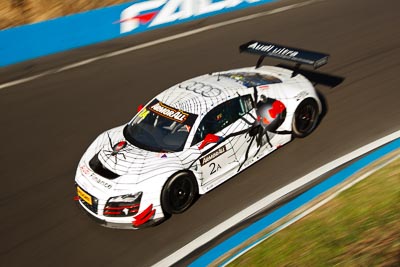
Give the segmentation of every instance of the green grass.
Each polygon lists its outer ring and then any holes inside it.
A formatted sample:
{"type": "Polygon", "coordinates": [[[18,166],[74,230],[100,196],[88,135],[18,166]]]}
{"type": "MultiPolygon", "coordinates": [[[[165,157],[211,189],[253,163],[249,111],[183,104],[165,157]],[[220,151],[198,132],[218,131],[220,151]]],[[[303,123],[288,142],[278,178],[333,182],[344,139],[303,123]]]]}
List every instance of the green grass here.
{"type": "Polygon", "coordinates": [[[331,201],[304,218],[266,240],[233,262],[228,266],[362,266],[400,266],[400,158],[342,193],[331,201]]]}

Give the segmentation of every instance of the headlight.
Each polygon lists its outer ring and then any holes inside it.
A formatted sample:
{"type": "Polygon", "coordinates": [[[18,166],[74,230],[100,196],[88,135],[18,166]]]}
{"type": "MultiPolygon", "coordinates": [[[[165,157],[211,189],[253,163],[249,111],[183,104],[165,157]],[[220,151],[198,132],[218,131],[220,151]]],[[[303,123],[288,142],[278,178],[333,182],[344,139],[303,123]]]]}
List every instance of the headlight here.
{"type": "Polygon", "coordinates": [[[135,215],[139,210],[141,198],[142,196],[142,192],[139,192],[135,194],[129,194],[121,196],[113,197],[108,200],[103,213],[105,216],[116,217],[122,217],[135,215]]]}

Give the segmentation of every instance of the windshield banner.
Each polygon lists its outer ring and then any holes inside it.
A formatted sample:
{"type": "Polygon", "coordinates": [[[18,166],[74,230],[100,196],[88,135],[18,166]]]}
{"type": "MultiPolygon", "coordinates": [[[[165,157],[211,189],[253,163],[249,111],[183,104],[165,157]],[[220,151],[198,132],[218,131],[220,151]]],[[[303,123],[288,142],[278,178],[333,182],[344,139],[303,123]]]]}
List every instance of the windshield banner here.
{"type": "Polygon", "coordinates": [[[189,114],[184,112],[180,110],[175,109],[164,104],[160,102],[156,102],[149,105],[149,110],[157,114],[167,118],[178,122],[181,123],[185,122],[189,115],[189,114]]]}

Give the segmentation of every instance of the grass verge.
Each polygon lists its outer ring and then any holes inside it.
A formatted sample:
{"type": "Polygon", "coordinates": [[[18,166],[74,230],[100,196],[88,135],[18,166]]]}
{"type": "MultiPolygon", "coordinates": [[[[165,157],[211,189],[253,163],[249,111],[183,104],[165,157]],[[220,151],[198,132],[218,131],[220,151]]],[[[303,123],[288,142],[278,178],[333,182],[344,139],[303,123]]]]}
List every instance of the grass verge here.
{"type": "Polygon", "coordinates": [[[400,158],[393,162],[352,187],[341,193],[335,198],[309,215],[271,237],[237,259],[228,266],[330,266],[334,265],[345,266],[400,266],[400,158]]]}
{"type": "Polygon", "coordinates": [[[74,1],[66,0],[0,0],[0,30],[3,29],[20,25],[42,21],[80,12],[127,2],[132,2],[135,0],[72,0],[74,1]]]}

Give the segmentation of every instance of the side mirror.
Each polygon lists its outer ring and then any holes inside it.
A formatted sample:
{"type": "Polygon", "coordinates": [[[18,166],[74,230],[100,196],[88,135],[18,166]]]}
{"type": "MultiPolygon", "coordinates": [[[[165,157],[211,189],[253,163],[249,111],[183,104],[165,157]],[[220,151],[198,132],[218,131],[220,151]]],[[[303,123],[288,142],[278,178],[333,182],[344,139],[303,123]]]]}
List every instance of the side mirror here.
{"type": "Polygon", "coordinates": [[[204,148],[207,145],[211,143],[217,143],[220,139],[220,137],[216,135],[212,134],[210,134],[210,133],[206,135],[202,143],[200,144],[199,148],[200,150],[204,148]]]}

